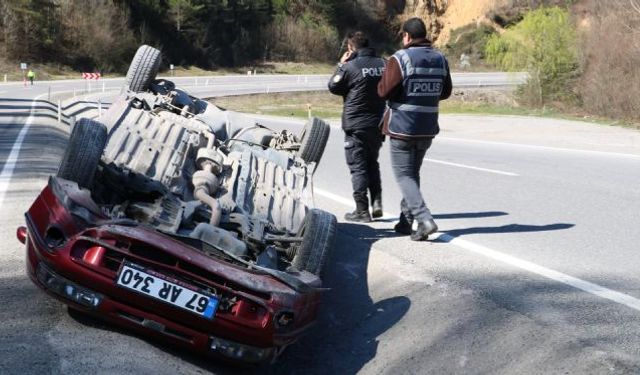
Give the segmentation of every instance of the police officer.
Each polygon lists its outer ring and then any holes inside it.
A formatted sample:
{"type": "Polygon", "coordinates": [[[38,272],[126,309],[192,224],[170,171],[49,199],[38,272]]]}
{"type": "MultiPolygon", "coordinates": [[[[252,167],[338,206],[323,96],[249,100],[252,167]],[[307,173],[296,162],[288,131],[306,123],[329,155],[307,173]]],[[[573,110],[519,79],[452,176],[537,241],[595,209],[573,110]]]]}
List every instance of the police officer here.
{"type": "Polygon", "coordinates": [[[374,49],[369,47],[369,41],[363,32],[358,31],[349,35],[347,39],[347,52],[342,56],[337,69],[328,84],[329,92],[343,97],[344,103],[342,118],[342,125],[345,135],[345,156],[351,175],[353,194],[356,205],[355,211],[346,214],[345,219],[349,221],[368,222],[383,215],[381,191],[381,183],[378,158],[383,139],[379,131],[379,127],[385,106],[385,101],[377,95],[377,86],[384,70],[384,60],[376,56],[374,49]],[[367,190],[370,194],[372,213],[369,212],[369,203],[367,190]]]}
{"type": "Polygon", "coordinates": [[[420,192],[420,169],[427,150],[431,145],[432,141],[439,131],[438,119],[439,101],[449,97],[452,90],[451,77],[447,60],[441,52],[433,48],[427,38],[426,27],[420,18],[411,18],[402,25],[403,44],[404,48],[398,51],[389,59],[386,69],[378,86],[378,94],[388,100],[388,108],[383,119],[383,133],[390,136],[391,164],[402,195],[400,220],[395,226],[396,233],[411,234],[411,239],[417,241],[427,240],[429,235],[436,232],[438,228],[420,192]],[[415,219],[418,223],[417,230],[412,233],[412,224],[415,219]]]}

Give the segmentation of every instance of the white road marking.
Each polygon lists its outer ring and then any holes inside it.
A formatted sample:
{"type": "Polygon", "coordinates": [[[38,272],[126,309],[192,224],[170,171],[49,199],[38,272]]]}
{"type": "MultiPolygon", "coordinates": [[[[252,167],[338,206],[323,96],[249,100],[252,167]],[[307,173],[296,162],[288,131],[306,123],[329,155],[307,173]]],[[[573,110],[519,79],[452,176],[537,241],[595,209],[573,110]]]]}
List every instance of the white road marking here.
{"type": "Polygon", "coordinates": [[[438,232],[436,239],[458,246],[472,252],[501,262],[530,272],[573,287],[631,308],[640,311],[640,299],[628,295],[563,273],[558,271],[529,262],[469,241],[454,237],[447,234],[438,232]]]}
{"type": "Polygon", "coordinates": [[[636,154],[621,153],[601,151],[587,150],[576,149],[556,147],[533,145],[515,143],[491,141],[476,140],[460,138],[440,136],[437,139],[452,141],[497,145],[506,146],[511,146],[544,150],[565,152],[584,153],[607,156],[627,157],[634,158],[640,158],[640,155],[636,154]]]}
{"type": "Polygon", "coordinates": [[[469,169],[497,174],[509,176],[520,176],[514,173],[491,169],[477,167],[461,164],[443,161],[430,158],[425,158],[424,160],[429,162],[446,165],[469,169]]]}
{"type": "Polygon", "coordinates": [[[343,197],[333,193],[314,187],[313,190],[314,194],[317,194],[337,202],[346,206],[352,207],[356,207],[354,201],[343,197]]]}
{"type": "MultiPolygon", "coordinates": [[[[434,239],[447,243],[474,253],[526,271],[558,282],[578,289],[588,293],[611,301],[626,306],[635,310],[640,311],[640,299],[631,296],[554,270],[489,248],[463,239],[458,238],[442,232],[436,232],[434,239]]],[[[314,188],[314,193],[350,207],[354,207],[356,205],[350,200],[321,189],[314,188]]],[[[385,212],[385,217],[398,217],[385,212]]]]}
{"type": "Polygon", "coordinates": [[[21,147],[27,133],[31,125],[35,118],[34,115],[34,108],[37,104],[37,101],[47,94],[41,94],[43,95],[36,96],[32,102],[29,116],[19,133],[13,145],[9,155],[0,173],[0,211],[1,211],[6,193],[9,187],[13,172],[14,171],[21,147]]]}

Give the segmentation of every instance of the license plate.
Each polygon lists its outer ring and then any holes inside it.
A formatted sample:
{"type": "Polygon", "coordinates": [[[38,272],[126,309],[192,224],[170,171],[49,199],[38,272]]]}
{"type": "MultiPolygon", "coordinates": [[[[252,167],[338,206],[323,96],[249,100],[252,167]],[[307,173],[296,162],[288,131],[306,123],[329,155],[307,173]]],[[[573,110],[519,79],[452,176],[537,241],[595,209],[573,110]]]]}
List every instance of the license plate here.
{"type": "Polygon", "coordinates": [[[213,319],[218,305],[218,298],[176,280],[170,282],[170,278],[153,271],[131,263],[125,262],[120,271],[116,283],[118,286],[126,288],[189,311],[209,319],[213,319]]]}

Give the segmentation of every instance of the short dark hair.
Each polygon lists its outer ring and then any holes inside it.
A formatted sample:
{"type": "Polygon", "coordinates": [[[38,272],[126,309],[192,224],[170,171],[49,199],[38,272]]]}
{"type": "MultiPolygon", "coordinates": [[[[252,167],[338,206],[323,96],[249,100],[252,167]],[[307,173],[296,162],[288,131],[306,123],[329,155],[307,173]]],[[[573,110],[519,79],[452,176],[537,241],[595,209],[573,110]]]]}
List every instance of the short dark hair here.
{"type": "Polygon", "coordinates": [[[415,17],[409,19],[403,23],[402,27],[402,31],[408,33],[411,38],[414,39],[427,38],[427,32],[425,24],[419,17],[415,17]]]}
{"type": "Polygon", "coordinates": [[[369,40],[366,36],[364,32],[360,31],[356,31],[356,32],[349,33],[347,37],[349,42],[356,50],[364,47],[368,47],[369,45],[369,40]]]}

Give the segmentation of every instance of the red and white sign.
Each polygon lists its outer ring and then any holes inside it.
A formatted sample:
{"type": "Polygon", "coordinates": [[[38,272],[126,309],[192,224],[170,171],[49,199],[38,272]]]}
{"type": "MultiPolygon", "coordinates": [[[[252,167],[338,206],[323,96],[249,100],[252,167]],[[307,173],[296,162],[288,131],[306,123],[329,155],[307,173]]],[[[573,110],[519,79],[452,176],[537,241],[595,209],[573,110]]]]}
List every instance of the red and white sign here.
{"type": "Polygon", "coordinates": [[[97,80],[101,78],[101,74],[99,73],[82,73],[82,75],[83,79],[88,80],[97,80]]]}

